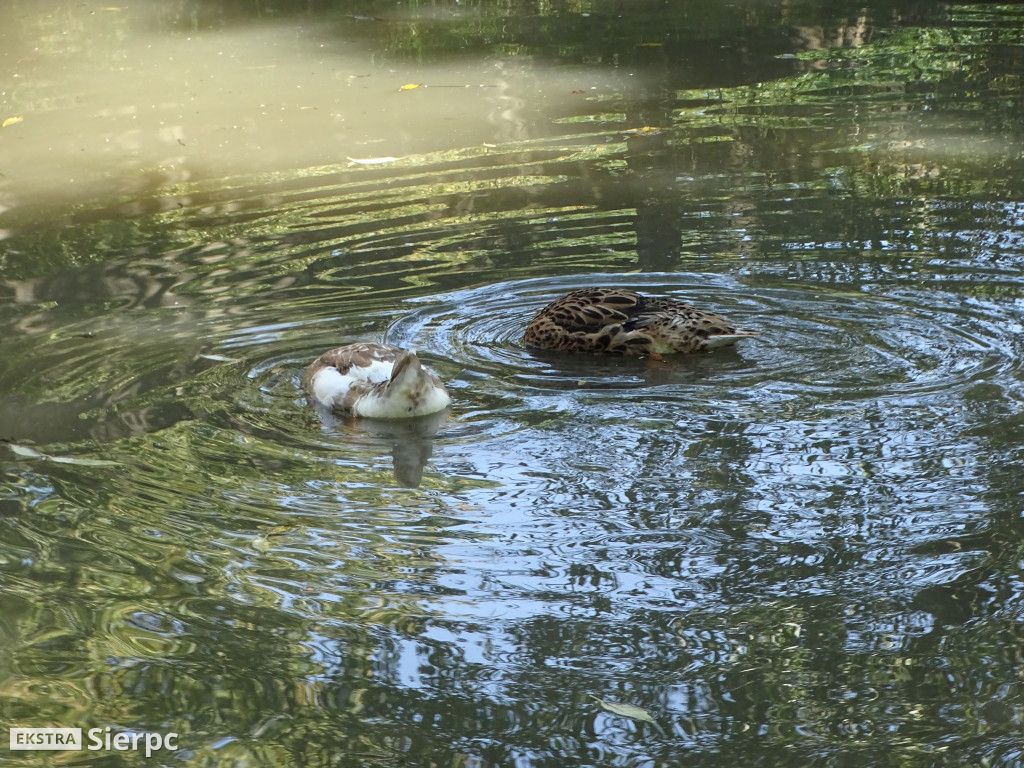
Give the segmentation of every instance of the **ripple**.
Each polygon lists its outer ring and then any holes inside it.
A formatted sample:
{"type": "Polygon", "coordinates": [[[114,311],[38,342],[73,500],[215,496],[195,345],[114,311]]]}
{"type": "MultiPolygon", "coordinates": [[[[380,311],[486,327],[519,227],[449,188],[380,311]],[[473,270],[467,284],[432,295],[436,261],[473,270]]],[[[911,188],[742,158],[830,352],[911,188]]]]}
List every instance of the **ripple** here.
{"type": "Polygon", "coordinates": [[[569,390],[588,392],[654,388],[666,395],[665,387],[684,388],[691,397],[791,399],[802,396],[829,403],[913,397],[961,389],[1021,367],[1021,319],[1015,307],[933,291],[906,291],[885,296],[831,292],[820,289],[750,287],[725,276],[651,273],[623,275],[595,274],[507,282],[405,302],[422,305],[392,323],[385,336],[389,343],[416,348],[425,355],[460,366],[459,377],[469,382],[501,382],[505,388],[531,394],[569,390]],[[679,356],[662,362],[632,358],[554,354],[530,349],[520,341],[524,328],[536,311],[552,299],[580,286],[621,285],[650,293],[674,295],[723,314],[741,325],[761,329],[762,336],[731,349],[704,355],[679,356]]]}
{"type": "Polygon", "coordinates": [[[824,403],[896,399],[907,401],[939,392],[950,394],[1020,367],[1020,322],[1007,307],[989,302],[965,302],[959,295],[933,291],[906,292],[882,296],[836,294],[791,290],[762,290],[757,293],[772,326],[761,343],[751,348],[750,355],[764,375],[765,387],[781,394],[787,386],[793,396],[808,395],[824,403]]]}
{"type": "Polygon", "coordinates": [[[12,420],[12,435],[44,442],[67,439],[73,428],[103,439],[154,432],[194,417],[307,454],[337,447],[338,441],[357,442],[361,430],[320,431],[305,405],[299,384],[302,368],[325,348],[358,340],[380,340],[415,349],[444,377],[455,399],[455,418],[437,429],[449,440],[472,441],[514,432],[561,414],[588,408],[625,424],[647,417],[679,418],[663,410],[662,403],[682,402],[690,413],[727,414],[737,404],[758,410],[786,408],[795,402],[812,415],[822,409],[857,408],[869,401],[955,403],[979,383],[995,382],[1012,398],[1021,402],[1024,318],[1020,301],[969,297],[953,292],[902,288],[880,295],[812,286],[768,287],[756,284],[759,275],[745,275],[742,282],[730,276],[689,273],[595,274],[497,282],[474,288],[407,299],[400,303],[372,297],[336,303],[333,316],[244,325],[234,315],[225,323],[194,310],[152,317],[144,327],[130,313],[66,327],[63,333],[34,337],[8,359],[6,375],[43,381],[63,410],[39,402],[48,417],[12,420]],[[761,331],[761,337],[710,354],[679,356],[662,361],[612,356],[554,354],[527,348],[520,339],[529,319],[550,300],[580,286],[621,285],[654,294],[675,295],[761,331]],[[649,404],[646,412],[633,407],[638,401],[649,404]]]}
{"type": "Polygon", "coordinates": [[[525,327],[536,312],[555,298],[579,287],[599,285],[619,285],[636,288],[651,293],[677,293],[683,296],[700,295],[699,303],[719,309],[734,319],[741,320],[748,310],[740,308],[732,280],[716,276],[673,274],[642,274],[628,275],[592,274],[505,282],[408,302],[430,304],[405,315],[391,325],[386,335],[388,343],[417,348],[429,355],[457,361],[470,377],[513,378],[524,388],[541,390],[630,388],[649,384],[649,365],[635,358],[554,353],[528,348],[521,340],[525,327]]]}

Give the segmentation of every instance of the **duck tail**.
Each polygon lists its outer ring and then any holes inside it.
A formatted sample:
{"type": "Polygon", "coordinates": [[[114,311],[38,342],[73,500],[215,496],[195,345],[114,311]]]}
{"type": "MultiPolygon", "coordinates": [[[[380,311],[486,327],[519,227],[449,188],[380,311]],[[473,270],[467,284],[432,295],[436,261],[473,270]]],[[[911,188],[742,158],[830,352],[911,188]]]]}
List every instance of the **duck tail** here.
{"type": "Polygon", "coordinates": [[[739,328],[733,330],[729,333],[712,335],[707,338],[701,349],[706,350],[711,350],[722,347],[733,345],[738,341],[745,338],[755,337],[759,335],[759,331],[739,328]]]}
{"type": "Polygon", "coordinates": [[[390,381],[394,383],[402,381],[409,381],[418,378],[422,370],[420,361],[415,352],[405,350],[401,353],[396,360],[393,366],[390,381]]]}

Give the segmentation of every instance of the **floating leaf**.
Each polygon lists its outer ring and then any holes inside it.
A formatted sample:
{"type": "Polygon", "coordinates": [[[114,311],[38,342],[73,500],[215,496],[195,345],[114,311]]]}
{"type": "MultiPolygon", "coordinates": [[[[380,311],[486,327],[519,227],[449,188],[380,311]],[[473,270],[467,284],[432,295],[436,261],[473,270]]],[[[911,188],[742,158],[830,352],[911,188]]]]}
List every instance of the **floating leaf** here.
{"type": "Polygon", "coordinates": [[[629,129],[621,132],[627,137],[640,136],[654,136],[659,135],[662,131],[661,127],[651,126],[645,126],[635,129],[629,129]]]}
{"type": "Polygon", "coordinates": [[[29,447],[11,443],[10,447],[13,453],[24,458],[46,459],[45,455],[29,447]]]}
{"type": "Polygon", "coordinates": [[[641,708],[628,704],[604,701],[598,697],[591,694],[591,698],[595,699],[603,709],[617,715],[634,719],[639,721],[648,722],[656,725],[656,723],[649,713],[641,708]]]}
{"type": "Polygon", "coordinates": [[[802,630],[802,628],[800,624],[793,622],[785,622],[781,625],[784,626],[790,627],[793,629],[793,633],[796,637],[800,637],[802,630]]]}
{"type": "Polygon", "coordinates": [[[5,128],[23,121],[23,116],[13,116],[5,119],[0,126],[1,127],[5,128]]]}
{"type": "Polygon", "coordinates": [[[64,456],[47,456],[43,458],[46,458],[56,463],[77,465],[82,466],[93,466],[97,467],[104,466],[120,466],[119,462],[107,460],[64,456]]]}
{"type": "Polygon", "coordinates": [[[423,87],[423,84],[413,83],[411,84],[406,84],[401,86],[398,90],[401,91],[410,90],[418,88],[423,87]]]}
{"type": "Polygon", "coordinates": [[[390,157],[379,157],[358,159],[358,158],[347,157],[350,167],[353,165],[374,165],[395,162],[401,158],[390,157]]]}
{"type": "Polygon", "coordinates": [[[11,443],[10,448],[14,454],[23,458],[51,461],[55,463],[85,466],[120,466],[119,462],[81,457],[61,456],[53,456],[45,454],[27,446],[11,443]]]}
{"type": "Polygon", "coordinates": [[[261,532],[252,540],[252,547],[260,553],[265,554],[271,550],[272,546],[270,539],[271,536],[282,535],[295,529],[295,525],[278,525],[265,532],[261,532]]]}

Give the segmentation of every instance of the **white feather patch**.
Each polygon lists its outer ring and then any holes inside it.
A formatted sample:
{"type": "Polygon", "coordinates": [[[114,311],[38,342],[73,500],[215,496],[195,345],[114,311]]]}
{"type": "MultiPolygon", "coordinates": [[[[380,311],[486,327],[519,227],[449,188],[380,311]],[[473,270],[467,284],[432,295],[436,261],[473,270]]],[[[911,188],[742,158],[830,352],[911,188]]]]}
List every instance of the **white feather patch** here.
{"type": "Polygon", "coordinates": [[[337,368],[329,367],[318,372],[311,378],[311,389],[315,400],[327,407],[331,408],[345,397],[354,384],[374,384],[389,380],[393,366],[393,362],[376,360],[365,366],[351,366],[347,374],[341,374],[337,368]]]}
{"type": "Polygon", "coordinates": [[[336,401],[344,397],[348,392],[353,381],[352,377],[342,375],[336,368],[329,367],[316,372],[310,382],[310,388],[316,401],[328,408],[332,408],[336,401]]]}
{"type": "Polygon", "coordinates": [[[354,386],[364,393],[357,396],[351,405],[353,413],[358,416],[389,419],[404,418],[438,412],[450,405],[450,398],[443,387],[436,387],[429,379],[425,371],[420,376],[418,368],[407,367],[405,375],[386,389],[382,398],[373,392],[365,391],[367,386],[390,380],[394,362],[374,360],[367,366],[352,366],[346,374],[341,374],[337,368],[329,367],[319,371],[310,379],[309,388],[314,400],[330,410],[346,399],[354,386]]]}
{"type": "Polygon", "coordinates": [[[394,363],[390,361],[373,360],[368,366],[352,366],[346,376],[359,381],[363,381],[375,384],[390,379],[394,363]]]}
{"type": "Polygon", "coordinates": [[[448,407],[451,402],[450,397],[445,390],[437,388],[431,388],[421,393],[421,398],[415,410],[411,410],[408,402],[405,398],[393,395],[385,398],[369,397],[360,398],[355,405],[355,411],[357,415],[370,418],[393,419],[407,418],[435,413],[448,407]]]}

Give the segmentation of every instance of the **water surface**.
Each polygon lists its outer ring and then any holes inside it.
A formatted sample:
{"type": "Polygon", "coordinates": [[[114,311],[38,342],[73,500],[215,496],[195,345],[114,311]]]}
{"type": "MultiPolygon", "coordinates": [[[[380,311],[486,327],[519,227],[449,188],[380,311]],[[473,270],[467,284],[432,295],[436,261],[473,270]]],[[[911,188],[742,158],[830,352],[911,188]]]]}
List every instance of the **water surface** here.
{"type": "MultiPolygon", "coordinates": [[[[568,6],[253,4],[175,2],[99,8],[40,3],[0,11],[0,58],[15,75],[1,97],[0,151],[0,431],[4,481],[0,503],[0,718],[7,727],[58,725],[182,734],[162,765],[335,766],[1021,765],[1020,604],[1024,438],[1024,229],[1020,10],[1014,5],[708,3],[568,6]],[[552,355],[523,347],[520,334],[536,309],[574,287],[610,284],[687,299],[762,333],[733,349],[665,361],[552,355]],[[449,383],[453,412],[407,425],[318,419],[298,389],[303,366],[328,347],[366,339],[410,346],[449,383]],[[595,699],[643,708],[654,722],[604,709],[595,699]]],[[[142,765],[136,753],[10,753],[16,764],[142,765]]]]}

